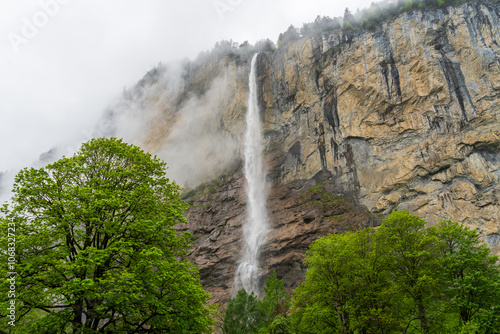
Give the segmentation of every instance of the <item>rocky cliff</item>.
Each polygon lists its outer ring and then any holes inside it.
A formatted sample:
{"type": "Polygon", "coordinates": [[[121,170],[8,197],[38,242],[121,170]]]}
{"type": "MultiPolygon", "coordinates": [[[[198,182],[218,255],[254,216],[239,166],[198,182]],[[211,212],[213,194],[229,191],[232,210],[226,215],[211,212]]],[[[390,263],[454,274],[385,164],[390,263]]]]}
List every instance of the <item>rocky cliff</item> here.
{"type": "MultiPolygon", "coordinates": [[[[313,240],[319,236],[378,224],[383,217],[393,209],[405,209],[434,223],[447,218],[477,228],[494,252],[500,253],[499,181],[500,173],[500,6],[475,2],[455,7],[405,13],[384,24],[375,32],[358,31],[330,32],[292,42],[272,52],[260,53],[258,60],[259,84],[269,186],[269,219],[273,229],[262,252],[262,279],[274,269],[291,289],[301,281],[303,273],[302,255],[313,240]]],[[[143,146],[164,158],[171,167],[170,176],[192,190],[183,195],[193,205],[188,214],[190,224],[186,228],[194,234],[195,248],[191,256],[200,267],[202,279],[214,302],[223,301],[231,294],[232,280],[241,249],[241,225],[245,216],[244,179],[241,166],[241,142],[244,126],[251,55],[224,54],[174,66],[161,66],[150,72],[120,103],[125,112],[116,106],[108,113],[118,119],[123,115],[141,115],[140,126],[134,125],[143,146]]]]}

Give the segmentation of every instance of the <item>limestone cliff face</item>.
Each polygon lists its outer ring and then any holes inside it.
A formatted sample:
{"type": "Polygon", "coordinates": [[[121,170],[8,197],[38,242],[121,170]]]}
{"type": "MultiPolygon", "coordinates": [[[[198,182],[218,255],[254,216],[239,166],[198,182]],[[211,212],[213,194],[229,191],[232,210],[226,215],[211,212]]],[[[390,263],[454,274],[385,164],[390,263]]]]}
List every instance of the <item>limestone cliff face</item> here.
{"type": "Polygon", "coordinates": [[[309,177],[322,168],[331,171],[334,178],[340,178],[345,191],[354,191],[357,202],[367,207],[370,212],[387,214],[391,209],[406,209],[434,223],[442,219],[460,221],[478,228],[495,252],[500,252],[499,190],[500,164],[500,28],[499,7],[475,3],[442,10],[414,11],[385,24],[379,32],[325,35],[301,40],[285,49],[261,57],[263,102],[269,141],[283,143],[280,148],[288,157],[282,171],[283,182],[309,177]]]}
{"type": "MultiPolygon", "coordinates": [[[[376,32],[334,32],[298,40],[270,53],[260,53],[258,60],[259,85],[269,185],[269,214],[272,230],[262,253],[262,278],[274,269],[291,289],[298,284],[303,276],[302,255],[313,240],[319,236],[378,224],[381,218],[394,209],[405,209],[433,223],[446,219],[463,222],[478,229],[493,251],[500,254],[500,6],[474,3],[446,9],[406,13],[385,24],[376,32]]],[[[245,183],[241,166],[241,140],[244,130],[250,58],[228,55],[182,65],[175,89],[168,89],[169,70],[149,74],[127,101],[149,107],[141,109],[149,115],[141,133],[144,146],[165,158],[173,170],[171,176],[194,190],[184,195],[193,205],[188,214],[190,224],[186,227],[195,237],[194,261],[200,266],[202,279],[214,301],[224,301],[231,292],[233,276],[241,250],[241,225],[245,216],[245,183]],[[191,168],[195,177],[176,177],[176,160],[168,160],[168,153],[190,139],[205,148],[199,152],[188,145],[182,153],[191,164],[181,167],[179,172],[191,168]],[[182,120],[188,109],[195,121],[187,125],[182,120]],[[203,179],[212,181],[196,187],[203,179]],[[187,132],[176,137],[179,128],[187,132]]]]}

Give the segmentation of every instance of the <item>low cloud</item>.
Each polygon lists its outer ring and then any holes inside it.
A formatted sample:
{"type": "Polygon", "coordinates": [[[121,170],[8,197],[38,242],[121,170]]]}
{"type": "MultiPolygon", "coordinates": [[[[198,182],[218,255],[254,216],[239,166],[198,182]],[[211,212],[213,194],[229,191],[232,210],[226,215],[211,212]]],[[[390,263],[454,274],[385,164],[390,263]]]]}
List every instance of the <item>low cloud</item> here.
{"type": "Polygon", "coordinates": [[[123,96],[110,106],[96,128],[93,136],[113,136],[122,138],[127,142],[137,145],[166,161],[168,167],[167,176],[184,187],[192,187],[216,176],[230,165],[238,156],[240,148],[239,139],[225,129],[222,121],[223,111],[227,109],[226,81],[221,78],[217,78],[208,83],[208,89],[198,95],[185,91],[186,82],[184,80],[188,63],[179,62],[160,65],[152,70],[132,89],[124,91],[123,96]]]}
{"type": "Polygon", "coordinates": [[[195,186],[201,182],[212,178],[225,169],[237,158],[240,147],[238,139],[225,130],[221,124],[223,101],[225,86],[222,79],[217,79],[212,82],[211,88],[201,97],[192,96],[179,112],[179,120],[172,125],[172,130],[157,153],[160,157],[166,161],[169,167],[169,175],[181,185],[186,187],[195,186]]]}
{"type": "MultiPolygon", "coordinates": [[[[0,170],[14,175],[23,167],[34,165],[40,155],[53,149],[53,159],[76,152],[81,143],[91,138],[96,122],[99,133],[108,132],[115,126],[118,135],[132,142],[148,135],[143,130],[152,128],[150,122],[180,122],[179,126],[193,127],[200,139],[190,138],[215,155],[217,163],[224,165],[226,158],[213,150],[219,146],[233,152],[234,140],[229,134],[208,132],[206,137],[196,121],[192,123],[186,119],[192,110],[177,114],[175,119],[156,117],[154,112],[161,113],[170,108],[167,101],[158,101],[156,107],[151,105],[118,105],[124,99],[118,98],[114,104],[115,109],[129,110],[131,117],[124,117],[115,124],[101,117],[102,112],[121,92],[123,86],[130,87],[147,71],[160,61],[170,61],[184,57],[195,58],[200,51],[208,50],[219,40],[254,41],[269,38],[274,41],[291,24],[300,27],[303,22],[310,22],[318,15],[341,16],[345,6],[328,0],[294,1],[205,0],[181,1],[150,0],[144,2],[124,0],[24,0],[22,1],[0,1],[0,70],[2,77],[0,84],[0,113],[2,117],[0,124],[0,170]],[[222,5],[224,12],[216,11],[222,5]],[[148,109],[146,116],[140,113],[148,109]]],[[[167,160],[181,158],[177,146],[192,150],[190,160],[201,167],[189,172],[195,180],[205,172],[209,174],[216,166],[205,166],[201,160],[204,155],[198,149],[180,142],[182,137],[179,133],[162,136],[165,147],[158,146],[149,138],[144,138],[145,147],[157,149],[167,160]]],[[[215,96],[194,96],[188,103],[200,113],[191,116],[209,123],[211,119],[203,104],[216,103],[215,96]]],[[[357,0],[349,4],[352,11],[362,3],[369,4],[369,0],[357,0]]],[[[183,90],[182,75],[169,75],[182,81],[172,86],[183,90]]],[[[168,174],[177,173],[172,161],[167,161],[171,167],[168,174]]],[[[187,176],[179,172],[179,180],[189,180],[187,176]]],[[[151,138],[160,138],[162,134],[154,133],[151,138]]],[[[10,190],[12,184],[1,187],[10,190]]],[[[214,82],[213,93],[218,90],[214,82]]]]}

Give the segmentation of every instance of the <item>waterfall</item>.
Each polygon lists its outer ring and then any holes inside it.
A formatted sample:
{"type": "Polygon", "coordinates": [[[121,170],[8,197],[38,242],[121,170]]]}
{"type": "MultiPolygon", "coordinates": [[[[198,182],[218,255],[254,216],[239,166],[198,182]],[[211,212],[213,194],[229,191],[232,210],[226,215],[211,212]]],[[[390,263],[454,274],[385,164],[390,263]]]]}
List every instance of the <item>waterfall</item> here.
{"type": "Polygon", "coordinates": [[[249,293],[253,291],[258,293],[259,250],[264,242],[268,229],[267,222],[266,199],[266,189],[265,174],[263,166],[262,153],[263,148],[262,141],[257,91],[257,72],[256,67],[258,52],[253,57],[251,63],[251,69],[249,77],[249,91],[248,108],[246,118],[246,129],[244,141],[244,163],[246,183],[247,207],[247,217],[243,224],[243,234],[244,244],[243,253],[238,267],[236,271],[234,288],[235,292],[243,288],[249,293]]]}

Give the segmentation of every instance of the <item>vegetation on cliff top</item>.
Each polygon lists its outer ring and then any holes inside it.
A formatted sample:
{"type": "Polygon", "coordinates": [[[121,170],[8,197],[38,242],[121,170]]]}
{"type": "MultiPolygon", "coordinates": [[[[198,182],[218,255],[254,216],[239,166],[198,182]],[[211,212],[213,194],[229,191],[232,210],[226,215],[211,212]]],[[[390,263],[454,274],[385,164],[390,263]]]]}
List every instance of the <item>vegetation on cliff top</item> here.
{"type": "Polygon", "coordinates": [[[230,40],[224,40],[217,43],[211,51],[207,52],[201,52],[198,57],[198,61],[205,60],[217,56],[224,55],[249,59],[256,52],[270,52],[302,37],[309,37],[328,32],[338,32],[340,33],[351,30],[364,30],[373,31],[381,27],[383,22],[391,20],[401,13],[416,10],[432,10],[441,9],[450,6],[457,6],[468,2],[495,3],[500,2],[500,0],[399,0],[395,1],[389,0],[385,0],[377,2],[372,2],[370,7],[361,10],[357,9],[354,13],[346,7],[343,17],[334,17],[318,15],[313,22],[305,23],[299,28],[292,25],[284,32],[279,34],[276,44],[269,39],[259,41],[253,45],[247,41],[240,43],[230,40]]]}
{"type": "Polygon", "coordinates": [[[393,18],[402,13],[414,10],[429,10],[443,8],[449,6],[457,6],[469,2],[485,2],[498,3],[500,0],[414,0],[399,0],[397,1],[386,0],[378,2],[372,2],[371,7],[360,10],[358,9],[354,14],[346,7],[343,17],[337,17],[331,18],[328,16],[322,16],[318,15],[314,22],[306,23],[299,29],[291,25],[287,31],[281,34],[278,39],[278,48],[291,41],[296,40],[303,36],[313,36],[320,33],[332,31],[361,30],[375,30],[381,27],[382,23],[393,18]]]}

